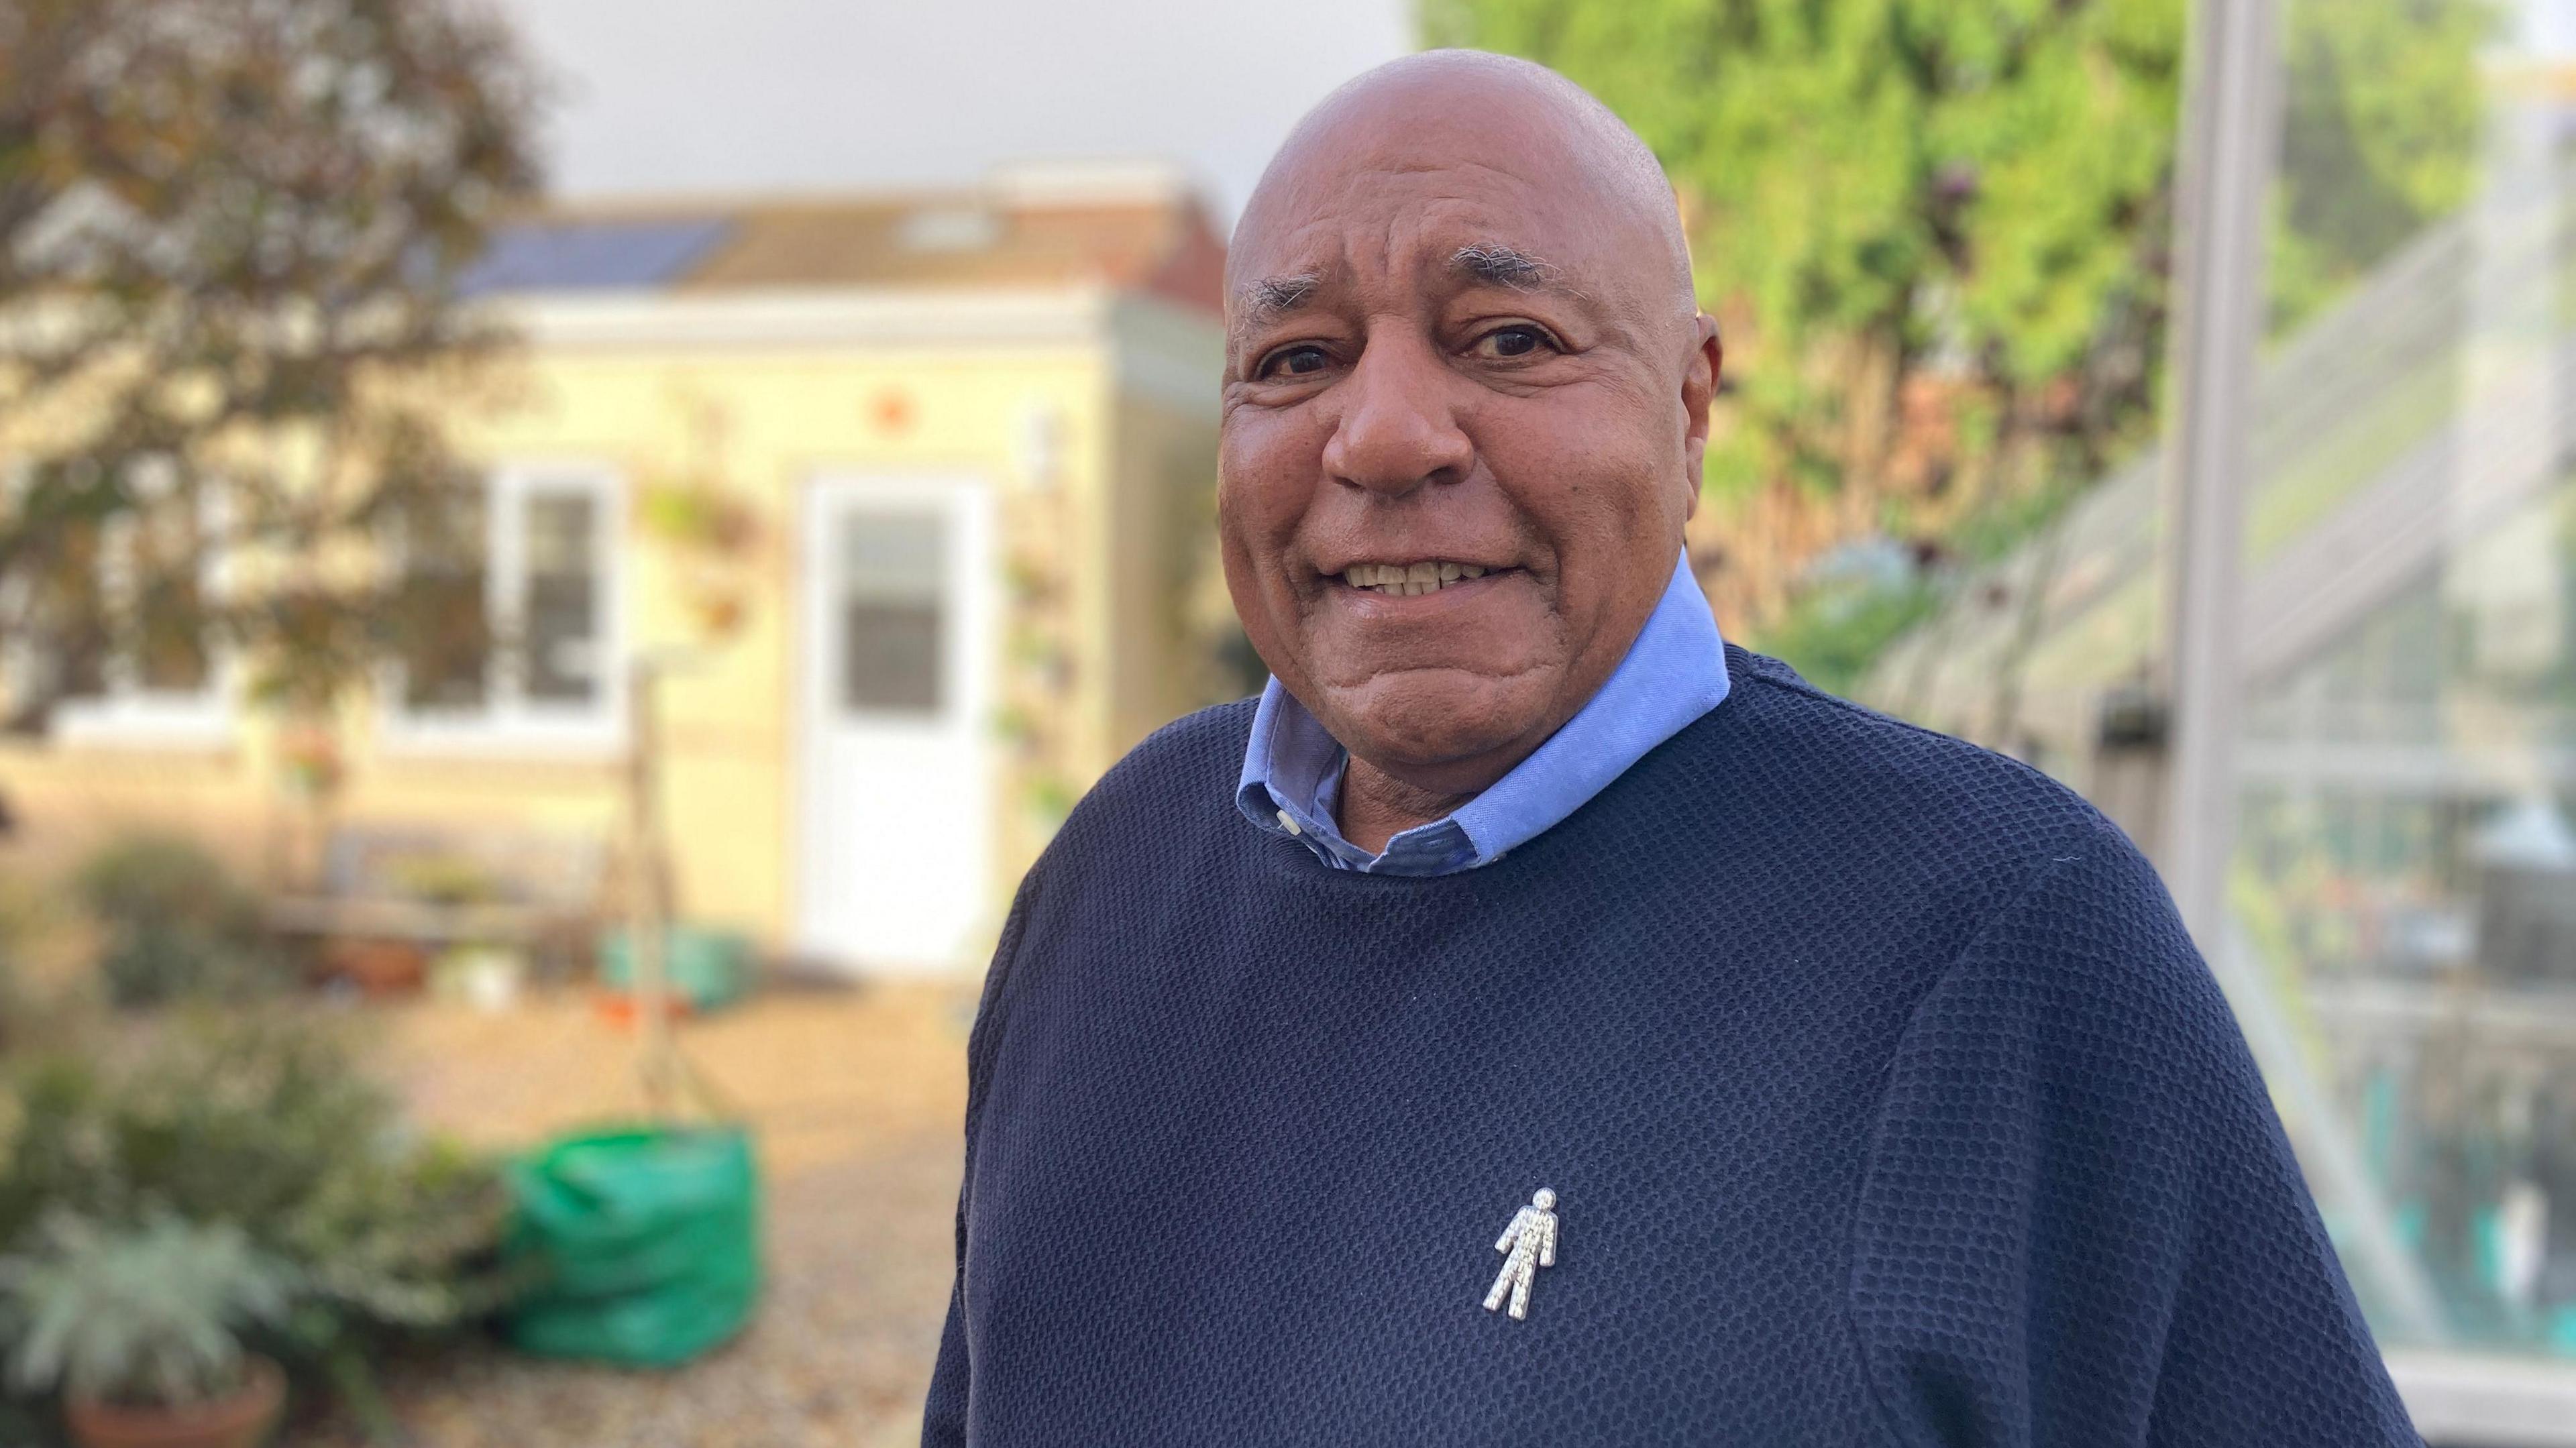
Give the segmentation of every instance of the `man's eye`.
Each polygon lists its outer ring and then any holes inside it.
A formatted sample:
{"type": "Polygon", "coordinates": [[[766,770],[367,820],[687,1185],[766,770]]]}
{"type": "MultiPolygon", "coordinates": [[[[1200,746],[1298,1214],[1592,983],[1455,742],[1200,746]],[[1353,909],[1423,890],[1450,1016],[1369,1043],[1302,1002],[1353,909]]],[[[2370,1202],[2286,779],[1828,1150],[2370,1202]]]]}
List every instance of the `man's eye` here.
{"type": "Polygon", "coordinates": [[[1529,326],[1506,326],[1486,334],[1478,340],[1479,350],[1489,356],[1505,358],[1516,358],[1528,355],[1542,348],[1553,348],[1553,342],[1541,329],[1529,326]]]}
{"type": "Polygon", "coordinates": [[[1288,347],[1272,354],[1262,362],[1258,375],[1265,378],[1289,376],[1309,376],[1323,371],[1329,364],[1329,355],[1320,347],[1309,345],[1288,347]]]}

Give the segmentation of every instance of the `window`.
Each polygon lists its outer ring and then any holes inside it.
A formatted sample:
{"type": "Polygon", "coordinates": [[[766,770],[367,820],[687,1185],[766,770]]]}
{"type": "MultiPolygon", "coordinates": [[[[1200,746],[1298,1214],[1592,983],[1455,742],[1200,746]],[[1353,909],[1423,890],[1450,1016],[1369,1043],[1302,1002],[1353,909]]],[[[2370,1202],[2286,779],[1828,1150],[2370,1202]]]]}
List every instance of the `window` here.
{"type": "Polygon", "coordinates": [[[623,697],[616,602],[617,489],[613,477],[595,467],[506,468],[435,516],[407,520],[398,543],[407,597],[392,696],[400,702],[388,730],[397,741],[613,744],[620,735],[623,697]]]}
{"type": "Polygon", "coordinates": [[[841,708],[853,712],[934,715],[943,707],[943,647],[947,528],[939,513],[858,511],[842,515],[838,540],[840,639],[837,687],[841,708]]]}
{"type": "Polygon", "coordinates": [[[406,710],[416,713],[473,713],[489,703],[492,638],[489,596],[490,510],[486,493],[473,490],[449,501],[451,505],[434,513],[420,509],[404,519],[401,546],[405,577],[401,611],[402,700],[406,710]]]}
{"type": "Polygon", "coordinates": [[[60,603],[44,644],[18,653],[9,663],[43,699],[54,734],[69,741],[132,739],[219,742],[228,736],[229,659],[208,630],[207,611],[220,597],[224,573],[219,540],[225,514],[220,488],[180,489],[165,469],[138,468],[134,481],[135,506],[98,524],[69,530],[51,571],[60,603]]]}

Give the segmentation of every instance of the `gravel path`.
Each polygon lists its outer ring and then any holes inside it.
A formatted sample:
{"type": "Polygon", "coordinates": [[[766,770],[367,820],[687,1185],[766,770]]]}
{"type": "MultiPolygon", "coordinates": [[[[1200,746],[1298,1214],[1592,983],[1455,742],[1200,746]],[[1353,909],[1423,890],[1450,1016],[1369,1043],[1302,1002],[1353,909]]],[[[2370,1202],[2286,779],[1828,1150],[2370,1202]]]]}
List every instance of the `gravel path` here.
{"type": "MultiPolygon", "coordinates": [[[[681,1032],[685,1050],[758,1131],[767,1207],[769,1282],[755,1322],[732,1344],[674,1372],[643,1373],[528,1359],[487,1343],[387,1371],[393,1410],[421,1448],[868,1448],[917,1442],[920,1400],[935,1351],[949,1285],[963,1103],[962,1046],[973,997],[955,986],[771,995],[681,1032]]],[[[498,1147],[524,1144],[552,1131],[633,1111],[632,1037],[600,1022],[584,1001],[561,999],[491,1016],[432,1004],[387,1011],[381,1057],[423,1123],[498,1147]]],[[[359,1442],[345,1422],[310,1429],[293,1441],[328,1448],[359,1442]]]]}

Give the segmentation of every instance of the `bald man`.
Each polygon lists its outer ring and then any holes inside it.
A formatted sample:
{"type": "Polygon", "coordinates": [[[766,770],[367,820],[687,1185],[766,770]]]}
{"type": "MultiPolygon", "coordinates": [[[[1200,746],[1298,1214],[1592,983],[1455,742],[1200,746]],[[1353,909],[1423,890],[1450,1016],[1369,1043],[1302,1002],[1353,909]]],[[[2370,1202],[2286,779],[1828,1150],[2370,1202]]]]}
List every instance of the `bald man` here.
{"type": "Polygon", "coordinates": [[[1683,558],[1722,351],[1695,298],[1673,198],[1648,150],[1600,104],[1545,69],[1446,51],[1390,64],[1335,93],[1295,129],[1244,211],[1230,257],[1219,532],[1233,602],[1274,679],[1260,699],[1191,716],[1143,743],[1087,796],[1018,892],[973,1031],[957,1283],[926,1414],[925,1443],[997,1445],[2372,1445],[2414,1443],[2241,1039],[2149,866],[2084,802],[2015,762],[1865,712],[1722,640],[1683,558]]]}

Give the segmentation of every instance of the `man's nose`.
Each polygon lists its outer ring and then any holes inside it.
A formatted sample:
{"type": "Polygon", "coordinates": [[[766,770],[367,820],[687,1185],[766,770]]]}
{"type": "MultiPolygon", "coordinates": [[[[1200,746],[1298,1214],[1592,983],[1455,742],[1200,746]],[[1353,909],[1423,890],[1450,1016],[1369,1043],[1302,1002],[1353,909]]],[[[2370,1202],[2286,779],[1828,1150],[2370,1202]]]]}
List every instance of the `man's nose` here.
{"type": "Polygon", "coordinates": [[[1401,496],[1427,484],[1463,481],[1473,463],[1474,446],[1455,418],[1450,392],[1456,379],[1425,339],[1381,334],[1370,339],[1350,374],[1334,390],[1343,408],[1322,456],[1323,467],[1332,479],[1390,497],[1401,496]]]}

